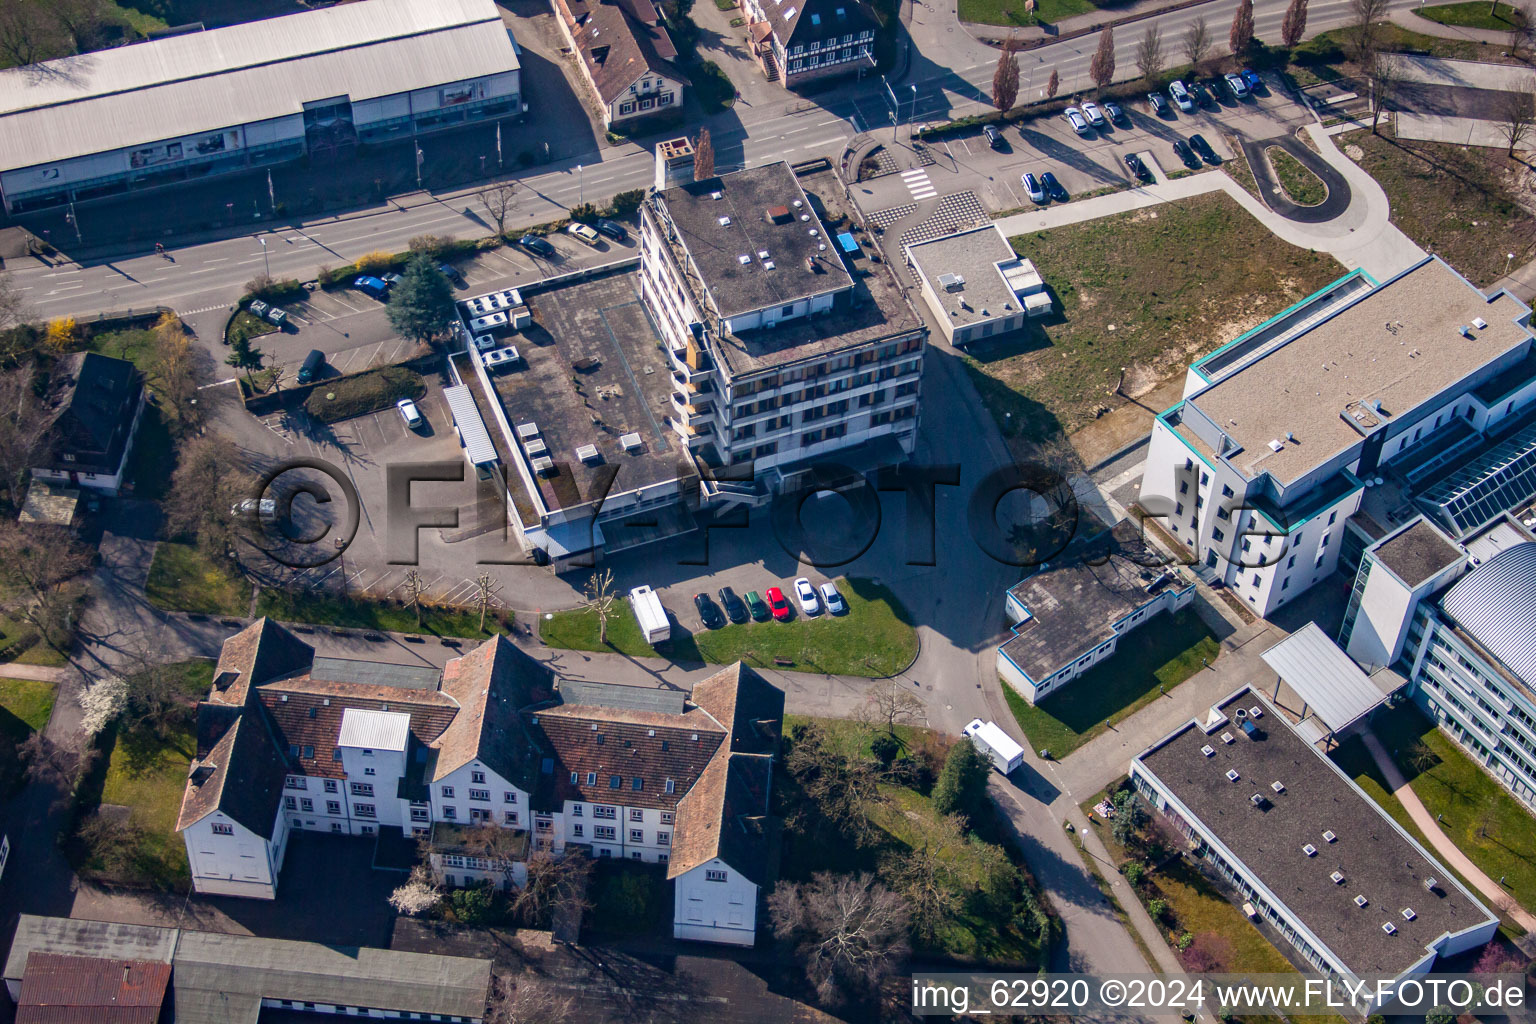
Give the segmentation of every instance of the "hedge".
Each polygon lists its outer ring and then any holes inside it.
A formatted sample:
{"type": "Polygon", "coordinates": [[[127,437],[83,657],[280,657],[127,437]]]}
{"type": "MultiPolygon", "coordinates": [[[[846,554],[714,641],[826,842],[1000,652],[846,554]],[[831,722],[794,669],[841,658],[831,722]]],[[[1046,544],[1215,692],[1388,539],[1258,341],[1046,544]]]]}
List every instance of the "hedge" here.
{"type": "Polygon", "coordinates": [[[248,283],[248,291],[239,301],[240,308],[245,308],[253,300],[261,300],[272,303],[301,300],[305,297],[305,288],[299,279],[273,279],[261,276],[248,283]]]}
{"type": "Polygon", "coordinates": [[[420,374],[401,366],[387,366],[316,385],[304,403],[305,411],[318,422],[331,423],[375,412],[390,407],[403,398],[420,399],[426,393],[426,382],[420,374]]]}

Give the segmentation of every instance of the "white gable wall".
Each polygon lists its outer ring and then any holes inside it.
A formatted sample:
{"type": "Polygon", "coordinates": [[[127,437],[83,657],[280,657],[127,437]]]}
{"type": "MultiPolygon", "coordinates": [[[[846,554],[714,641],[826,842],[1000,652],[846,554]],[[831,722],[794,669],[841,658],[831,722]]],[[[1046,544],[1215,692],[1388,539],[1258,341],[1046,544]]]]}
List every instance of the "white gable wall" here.
{"type": "Polygon", "coordinates": [[[679,876],[675,881],[674,938],[749,946],[754,944],[758,887],[718,857],[679,876]]]}

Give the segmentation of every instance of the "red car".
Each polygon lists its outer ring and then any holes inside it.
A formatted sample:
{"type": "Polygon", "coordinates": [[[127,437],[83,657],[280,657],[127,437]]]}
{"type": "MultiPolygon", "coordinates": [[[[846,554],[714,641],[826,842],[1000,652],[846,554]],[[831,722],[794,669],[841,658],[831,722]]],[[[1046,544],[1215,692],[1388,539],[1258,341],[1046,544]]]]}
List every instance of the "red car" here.
{"type": "Polygon", "coordinates": [[[780,621],[788,621],[792,613],[790,604],[781,589],[777,586],[768,588],[766,596],[773,618],[780,621]]]}

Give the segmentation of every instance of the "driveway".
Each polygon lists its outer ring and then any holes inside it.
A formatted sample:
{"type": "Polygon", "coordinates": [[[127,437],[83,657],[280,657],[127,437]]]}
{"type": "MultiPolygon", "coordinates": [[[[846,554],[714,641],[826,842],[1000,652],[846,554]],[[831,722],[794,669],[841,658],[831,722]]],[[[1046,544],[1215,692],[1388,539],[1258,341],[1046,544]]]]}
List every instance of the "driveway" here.
{"type": "Polygon", "coordinates": [[[1258,141],[1241,140],[1241,146],[1254,176],[1260,195],[1268,206],[1282,217],[1302,224],[1321,224],[1341,216],[1353,200],[1350,186],[1341,173],[1292,134],[1258,141]],[[1271,147],[1282,149],[1319,177],[1327,188],[1327,198],[1316,206],[1301,206],[1290,201],[1280,186],[1265,151],[1271,147]]]}

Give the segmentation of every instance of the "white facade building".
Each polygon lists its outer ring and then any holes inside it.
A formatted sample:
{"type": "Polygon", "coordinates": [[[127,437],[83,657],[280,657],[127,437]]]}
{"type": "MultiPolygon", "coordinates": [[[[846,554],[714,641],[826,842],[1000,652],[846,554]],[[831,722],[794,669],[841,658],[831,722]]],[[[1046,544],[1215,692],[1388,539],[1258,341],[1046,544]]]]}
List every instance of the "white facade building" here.
{"type": "Polygon", "coordinates": [[[1399,476],[1397,470],[1441,453],[1465,435],[1494,436],[1520,414],[1536,391],[1529,307],[1503,292],[1487,297],[1439,259],[1432,256],[1380,286],[1358,270],[1191,366],[1183,400],[1154,421],[1140,501],[1184,547],[1200,572],[1223,583],[1264,616],[1336,570],[1348,521],[1373,499],[1368,492],[1399,476]],[[1526,380],[1490,407],[1491,392],[1507,393],[1511,375],[1526,380]]]}
{"type": "Polygon", "coordinates": [[[957,347],[1022,329],[1030,318],[1048,315],[1054,308],[1043,279],[1030,260],[1020,258],[998,228],[991,224],[904,247],[905,260],[919,280],[922,296],[947,339],[957,347]]]}

